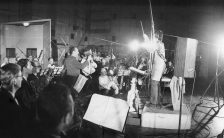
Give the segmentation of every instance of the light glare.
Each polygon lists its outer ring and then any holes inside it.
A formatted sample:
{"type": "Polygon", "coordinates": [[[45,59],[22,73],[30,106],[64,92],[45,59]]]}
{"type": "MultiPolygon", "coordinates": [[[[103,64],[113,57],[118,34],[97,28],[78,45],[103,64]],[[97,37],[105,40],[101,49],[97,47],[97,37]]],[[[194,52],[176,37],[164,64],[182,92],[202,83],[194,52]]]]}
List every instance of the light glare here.
{"type": "Polygon", "coordinates": [[[217,37],[216,44],[219,48],[220,48],[224,47],[224,35],[220,35],[217,37]]]}
{"type": "Polygon", "coordinates": [[[218,56],[223,56],[224,52],[224,33],[223,35],[219,35],[217,38],[216,43],[217,50],[218,52],[218,56]]]}
{"type": "Polygon", "coordinates": [[[23,26],[29,26],[29,22],[25,22],[24,21],[23,26]]]}
{"type": "Polygon", "coordinates": [[[141,44],[141,47],[145,49],[149,52],[154,52],[156,49],[156,42],[151,40],[150,41],[146,41],[141,44]]]}
{"type": "Polygon", "coordinates": [[[129,43],[129,46],[132,51],[137,51],[139,48],[140,44],[138,40],[133,40],[133,41],[129,43]]]}

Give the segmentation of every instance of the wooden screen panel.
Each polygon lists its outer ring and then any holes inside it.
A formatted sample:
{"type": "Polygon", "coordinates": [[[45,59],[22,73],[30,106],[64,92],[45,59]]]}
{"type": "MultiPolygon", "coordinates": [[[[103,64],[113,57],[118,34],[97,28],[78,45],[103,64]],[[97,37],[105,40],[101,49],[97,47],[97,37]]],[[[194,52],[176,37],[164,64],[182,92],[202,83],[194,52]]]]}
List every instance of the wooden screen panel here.
{"type": "Polygon", "coordinates": [[[194,76],[195,65],[196,57],[197,47],[198,41],[194,39],[186,38],[182,38],[180,37],[177,39],[177,43],[175,53],[175,64],[174,75],[178,77],[193,78],[194,76]]]}

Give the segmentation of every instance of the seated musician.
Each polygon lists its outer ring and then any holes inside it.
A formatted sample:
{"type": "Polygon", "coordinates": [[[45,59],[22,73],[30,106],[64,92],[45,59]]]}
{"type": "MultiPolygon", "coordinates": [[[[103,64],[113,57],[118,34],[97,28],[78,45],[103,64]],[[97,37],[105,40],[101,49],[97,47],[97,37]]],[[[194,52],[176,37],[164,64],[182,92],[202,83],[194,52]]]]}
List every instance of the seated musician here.
{"type": "Polygon", "coordinates": [[[97,68],[97,64],[93,61],[92,53],[91,49],[89,50],[84,52],[84,55],[81,61],[81,63],[84,63],[87,59],[87,57],[91,57],[91,59],[88,66],[83,69],[82,68],[82,73],[86,76],[88,76],[96,71],[95,68],[97,68]]]}
{"type": "Polygon", "coordinates": [[[39,78],[40,80],[40,75],[41,67],[40,63],[38,61],[34,61],[32,62],[31,63],[32,67],[33,65],[32,72],[32,73],[28,75],[27,81],[29,82],[32,88],[36,95],[37,97],[40,92],[39,90],[40,84],[39,86],[40,81],[39,78]]]}
{"type": "Polygon", "coordinates": [[[174,74],[174,67],[172,62],[170,61],[169,60],[166,64],[166,66],[163,76],[164,77],[172,78],[174,74]]]}
{"type": "Polygon", "coordinates": [[[119,93],[119,89],[116,83],[112,80],[110,78],[107,74],[107,70],[104,68],[101,69],[101,74],[99,78],[99,80],[100,90],[104,93],[102,94],[110,95],[117,94],[119,93]]]}
{"type": "Polygon", "coordinates": [[[52,57],[51,56],[48,60],[49,63],[47,67],[50,69],[54,69],[55,68],[54,61],[52,57]]]}
{"type": "Polygon", "coordinates": [[[118,79],[119,89],[123,92],[127,92],[129,88],[128,88],[130,83],[130,79],[129,74],[130,76],[130,71],[127,67],[127,65],[123,64],[121,64],[118,70],[118,79]]]}
{"type": "Polygon", "coordinates": [[[165,87],[169,87],[170,86],[170,82],[174,74],[174,67],[171,61],[167,61],[169,62],[166,62],[166,67],[163,73],[163,75],[161,79],[161,86],[163,87],[163,91],[165,91],[165,87]]]}
{"type": "MultiPolygon", "coordinates": [[[[137,64],[137,69],[144,71],[148,70],[147,69],[147,63],[146,58],[142,57],[141,58],[140,60],[137,64]]],[[[137,89],[140,90],[141,90],[143,84],[144,78],[145,76],[141,74],[138,73],[137,76],[137,89]]]]}
{"type": "MultiPolygon", "coordinates": [[[[92,85],[95,83],[93,83],[92,74],[96,71],[97,65],[93,60],[93,54],[91,50],[92,49],[84,49],[83,54],[82,52],[82,56],[81,63],[84,63],[87,59],[87,58],[89,59],[89,63],[86,67],[81,70],[81,74],[88,78],[88,79],[82,89],[83,92],[85,92],[86,95],[91,94],[97,91],[96,90],[96,89],[93,88],[96,86],[92,85]]],[[[85,94],[83,93],[81,93],[83,94],[85,94]]]]}
{"type": "Polygon", "coordinates": [[[98,93],[99,91],[99,78],[102,66],[101,59],[103,58],[101,57],[96,53],[98,52],[93,52],[93,60],[97,65],[96,69],[95,67],[95,72],[91,74],[92,80],[92,84],[91,82],[92,87],[91,87],[93,92],[94,92],[98,93]]]}

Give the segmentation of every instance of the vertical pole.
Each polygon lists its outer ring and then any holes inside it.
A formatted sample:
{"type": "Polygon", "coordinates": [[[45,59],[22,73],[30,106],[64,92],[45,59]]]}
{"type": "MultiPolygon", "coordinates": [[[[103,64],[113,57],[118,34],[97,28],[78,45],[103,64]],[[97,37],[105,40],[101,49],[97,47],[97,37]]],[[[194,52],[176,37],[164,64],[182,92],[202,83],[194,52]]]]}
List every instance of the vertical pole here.
{"type": "Polygon", "coordinates": [[[215,87],[215,91],[214,102],[217,103],[215,101],[217,97],[218,103],[218,108],[220,108],[219,97],[219,89],[218,91],[219,88],[218,83],[218,79],[219,65],[219,58],[220,50],[222,49],[218,48],[217,55],[216,69],[216,74],[215,87]]]}
{"type": "Polygon", "coordinates": [[[102,138],[104,138],[105,131],[103,126],[101,126],[102,128],[102,138]]]}
{"type": "Polygon", "coordinates": [[[183,78],[181,78],[182,80],[181,85],[181,89],[179,89],[180,91],[180,105],[179,118],[178,132],[178,138],[182,137],[180,135],[181,124],[182,110],[182,105],[183,91],[182,93],[183,89],[183,78]]]}

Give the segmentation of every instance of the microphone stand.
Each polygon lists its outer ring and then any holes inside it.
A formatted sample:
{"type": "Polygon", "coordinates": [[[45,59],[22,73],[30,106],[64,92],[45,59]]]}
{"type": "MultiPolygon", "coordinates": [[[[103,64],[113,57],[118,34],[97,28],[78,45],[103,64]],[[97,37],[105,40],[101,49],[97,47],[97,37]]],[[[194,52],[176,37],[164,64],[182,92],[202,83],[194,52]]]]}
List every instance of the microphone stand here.
{"type": "Polygon", "coordinates": [[[181,124],[182,114],[182,107],[183,93],[183,85],[184,87],[183,83],[183,79],[181,82],[181,86],[179,86],[180,93],[179,91],[180,95],[180,105],[179,118],[178,132],[178,138],[182,137],[180,135],[181,124]],[[180,87],[181,87],[181,88],[180,89],[180,87]]]}

